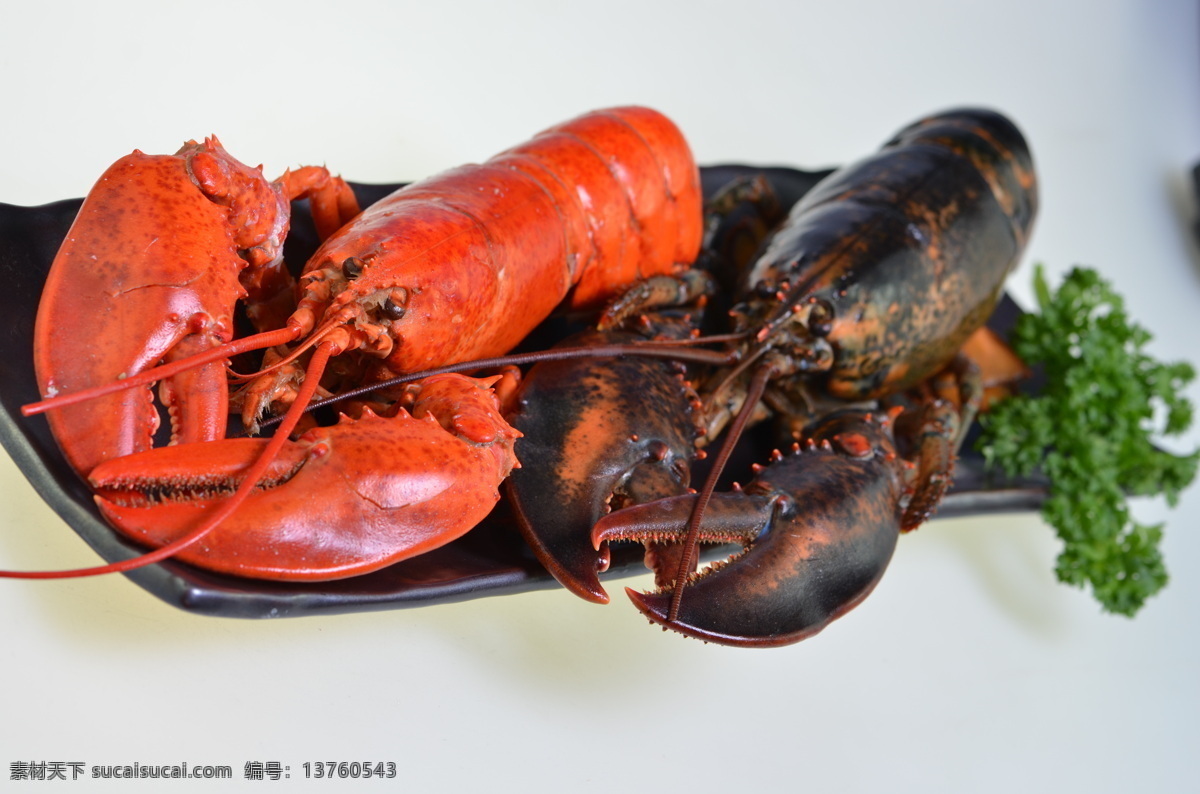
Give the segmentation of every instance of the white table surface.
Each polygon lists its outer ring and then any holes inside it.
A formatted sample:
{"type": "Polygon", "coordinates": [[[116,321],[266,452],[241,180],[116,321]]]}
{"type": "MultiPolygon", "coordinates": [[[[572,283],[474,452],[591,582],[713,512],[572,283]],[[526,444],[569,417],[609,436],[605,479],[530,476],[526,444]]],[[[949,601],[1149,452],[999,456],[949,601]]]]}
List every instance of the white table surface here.
{"type": "MultiPolygon", "coordinates": [[[[329,790],[330,781],[304,781],[302,764],[320,760],[394,760],[405,790],[662,790],[679,780],[698,790],[905,791],[1194,791],[1199,730],[1200,488],[1192,488],[1173,512],[1156,500],[1137,503],[1141,520],[1169,522],[1164,548],[1173,583],[1134,620],[1102,615],[1088,594],[1058,585],[1051,574],[1058,541],[1033,514],[938,521],[903,539],[887,576],[865,604],[812,641],[766,653],[709,646],[652,629],[621,596],[604,609],[555,591],[404,611],[262,622],[196,617],[166,605],[119,576],[67,582],[0,582],[0,790],[42,789],[8,779],[14,762],[230,764],[239,781],[173,783],[160,790],[329,790]],[[289,781],[241,781],[247,760],[289,765],[289,781]]],[[[273,174],[293,165],[322,161],[354,181],[412,180],[461,162],[478,161],[552,123],[596,107],[637,102],[661,109],[681,124],[702,164],[737,161],[817,167],[858,158],[921,114],[959,104],[987,104],[1011,114],[1030,139],[1042,178],[1042,209],[1030,247],[1010,290],[1027,304],[1034,260],[1056,277],[1077,262],[1096,267],[1126,295],[1131,312],[1155,333],[1154,354],[1199,364],[1200,253],[1189,231],[1197,213],[1186,171],[1200,155],[1200,16],[1189,2],[1010,0],[1004,3],[612,3],[573,7],[558,2],[374,3],[4,4],[0,19],[0,202],[35,204],[84,194],[107,164],[134,148],[170,153],[185,139],[216,132],[232,152],[273,174]]],[[[0,462],[0,568],[83,567],[97,558],[43,503],[6,458],[0,462]]],[[[79,780],[63,790],[134,790],[118,781],[79,780]]],[[[1200,441],[1195,429],[1171,448],[1191,451],[1200,441]]],[[[380,782],[359,780],[341,790],[371,790],[380,782]]]]}

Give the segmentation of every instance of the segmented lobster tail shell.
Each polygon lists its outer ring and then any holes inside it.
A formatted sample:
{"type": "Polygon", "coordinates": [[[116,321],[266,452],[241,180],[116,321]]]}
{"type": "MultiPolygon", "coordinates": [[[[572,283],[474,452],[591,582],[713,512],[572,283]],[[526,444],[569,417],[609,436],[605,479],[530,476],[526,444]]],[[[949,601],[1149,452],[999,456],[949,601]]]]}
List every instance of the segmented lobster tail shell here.
{"type": "MultiPolygon", "coordinates": [[[[649,276],[677,271],[697,257],[702,237],[702,200],[699,173],[683,135],[671,121],[658,112],[643,107],[620,107],[590,113],[536,135],[531,141],[500,156],[532,158],[559,175],[571,174],[584,190],[577,190],[565,205],[586,221],[587,240],[592,241],[591,255],[579,259],[571,301],[574,308],[594,308],[614,295],[614,285],[631,284],[649,276]],[[635,234],[613,233],[618,229],[632,230],[635,234]]],[[[588,250],[581,239],[579,249],[588,250]]]]}
{"type": "Polygon", "coordinates": [[[701,197],[698,170],[680,131],[662,115],[642,107],[593,112],[551,129],[481,164],[456,168],[409,186],[378,202],[321,247],[305,268],[311,288],[299,305],[306,316],[343,316],[361,326],[352,304],[375,306],[389,299],[404,310],[401,317],[385,320],[395,347],[385,352],[390,369],[403,373],[502,353],[512,348],[570,294],[573,307],[591,307],[618,294],[641,277],[678,271],[696,259],[701,241],[701,197]],[[362,263],[362,270],[330,301],[318,287],[324,280],[335,279],[348,257],[362,263]]]}

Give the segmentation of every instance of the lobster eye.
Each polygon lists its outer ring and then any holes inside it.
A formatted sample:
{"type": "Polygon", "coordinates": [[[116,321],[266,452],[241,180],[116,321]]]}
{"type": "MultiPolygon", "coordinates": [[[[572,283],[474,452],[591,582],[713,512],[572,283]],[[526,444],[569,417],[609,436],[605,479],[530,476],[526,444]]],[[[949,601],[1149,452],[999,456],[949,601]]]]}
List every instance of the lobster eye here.
{"type": "Polygon", "coordinates": [[[832,367],[834,360],[833,352],[829,342],[822,338],[818,337],[803,341],[796,345],[787,359],[787,364],[791,367],[790,371],[806,373],[828,371],[832,367]]]}
{"type": "Polygon", "coordinates": [[[355,257],[347,257],[342,264],[342,274],[348,280],[354,280],[360,276],[364,267],[362,260],[355,257]]]}
{"type": "Polygon", "coordinates": [[[809,331],[813,336],[820,337],[828,336],[832,329],[832,324],[834,317],[834,310],[831,304],[825,299],[816,299],[809,313],[807,325],[809,331]]]}
{"type": "Polygon", "coordinates": [[[393,320],[398,320],[404,317],[407,308],[404,305],[396,303],[389,297],[382,306],[382,311],[385,316],[393,320]]]}

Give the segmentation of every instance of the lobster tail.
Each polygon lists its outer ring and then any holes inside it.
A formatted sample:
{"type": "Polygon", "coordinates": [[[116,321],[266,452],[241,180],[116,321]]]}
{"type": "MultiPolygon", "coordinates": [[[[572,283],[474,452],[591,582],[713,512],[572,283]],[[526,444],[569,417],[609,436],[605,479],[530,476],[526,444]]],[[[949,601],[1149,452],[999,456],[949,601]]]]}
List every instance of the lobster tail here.
{"type": "Polygon", "coordinates": [[[385,358],[391,371],[407,372],[501,354],[517,344],[570,294],[573,307],[592,306],[617,294],[643,276],[674,271],[690,263],[699,252],[701,220],[698,172],[686,143],[671,123],[652,110],[626,108],[590,114],[552,129],[479,165],[459,167],[402,189],[367,209],[357,220],[326,241],[307,264],[298,316],[331,315],[371,336],[365,347],[385,358]],[[359,263],[348,271],[346,261],[359,263]]]}
{"type": "Polygon", "coordinates": [[[651,275],[675,272],[696,259],[702,238],[700,175],[681,132],[669,119],[650,108],[621,107],[593,112],[551,128],[493,159],[529,174],[557,196],[556,204],[572,237],[568,250],[579,256],[573,268],[574,287],[570,299],[573,308],[595,308],[614,295],[614,286],[627,285],[651,275]],[[562,192],[557,182],[587,186],[586,192],[562,192]]]}

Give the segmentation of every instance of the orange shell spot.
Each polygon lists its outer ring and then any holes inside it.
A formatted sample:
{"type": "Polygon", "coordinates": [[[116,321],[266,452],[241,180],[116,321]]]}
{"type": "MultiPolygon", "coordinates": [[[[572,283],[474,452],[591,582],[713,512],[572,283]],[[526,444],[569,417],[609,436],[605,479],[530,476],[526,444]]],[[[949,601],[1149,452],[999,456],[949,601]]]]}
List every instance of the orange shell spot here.
{"type": "Polygon", "coordinates": [[[871,450],[871,445],[866,437],[857,433],[849,433],[847,434],[840,434],[834,438],[846,453],[859,457],[864,457],[870,454],[871,450]]]}

